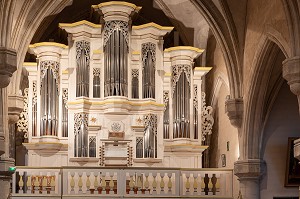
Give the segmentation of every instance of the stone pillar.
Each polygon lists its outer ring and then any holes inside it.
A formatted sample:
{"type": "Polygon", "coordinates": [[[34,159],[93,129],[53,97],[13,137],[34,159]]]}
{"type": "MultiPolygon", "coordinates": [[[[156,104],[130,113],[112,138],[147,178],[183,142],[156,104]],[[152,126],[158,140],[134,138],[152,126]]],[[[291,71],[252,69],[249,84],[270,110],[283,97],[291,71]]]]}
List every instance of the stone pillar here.
{"type": "Polygon", "coordinates": [[[0,47],[0,81],[1,95],[0,104],[2,112],[0,119],[1,119],[0,124],[0,182],[0,199],[8,199],[10,192],[10,181],[12,173],[8,171],[10,166],[14,166],[14,159],[9,158],[8,149],[9,140],[8,135],[8,127],[7,120],[8,122],[7,103],[7,98],[6,89],[3,89],[8,86],[10,82],[10,78],[14,72],[17,68],[17,56],[16,51],[4,47],[0,47]]]}
{"type": "Polygon", "coordinates": [[[295,56],[297,57],[287,58],[283,63],[283,78],[286,79],[290,87],[290,90],[297,96],[298,100],[299,110],[299,115],[300,113],[300,56],[295,56]]]}
{"type": "Polygon", "coordinates": [[[235,162],[234,165],[234,173],[238,178],[240,182],[240,194],[243,199],[260,199],[260,179],[263,174],[265,170],[265,163],[263,160],[255,159],[250,159],[246,160],[240,160],[235,162]]]}
{"type": "MultiPolygon", "coordinates": [[[[286,79],[290,87],[290,89],[297,97],[298,101],[299,115],[300,113],[300,56],[294,56],[296,57],[288,58],[282,63],[283,65],[283,78],[286,79]]],[[[294,141],[294,157],[300,160],[300,139],[294,141]]]]}

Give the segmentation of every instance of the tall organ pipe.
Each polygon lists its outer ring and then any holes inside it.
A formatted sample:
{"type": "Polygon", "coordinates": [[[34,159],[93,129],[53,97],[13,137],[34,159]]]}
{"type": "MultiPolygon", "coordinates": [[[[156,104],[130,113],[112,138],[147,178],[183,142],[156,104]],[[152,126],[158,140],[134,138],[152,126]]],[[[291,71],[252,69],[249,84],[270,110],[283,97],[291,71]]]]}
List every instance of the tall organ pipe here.
{"type": "Polygon", "coordinates": [[[77,81],[76,90],[76,97],[80,97],[82,96],[89,97],[89,88],[90,60],[90,43],[86,41],[78,41],[80,42],[76,42],[76,53],[77,51],[76,60],[77,64],[76,71],[76,83],[77,81]]]}
{"type": "Polygon", "coordinates": [[[54,77],[53,71],[50,67],[55,68],[54,65],[59,63],[55,62],[48,61],[46,62],[41,62],[45,75],[41,77],[41,133],[40,131],[41,136],[47,135],[56,136],[57,136],[58,126],[58,121],[59,95],[57,83],[58,79],[55,79],[59,77],[58,76],[54,77]]]}
{"type": "Polygon", "coordinates": [[[128,51],[128,47],[124,36],[120,29],[116,29],[110,36],[104,48],[105,59],[104,64],[105,62],[105,86],[104,84],[105,90],[105,97],[110,96],[127,96],[128,79],[127,74],[128,62],[127,57],[128,51]]]}
{"type": "Polygon", "coordinates": [[[174,138],[190,138],[190,86],[187,79],[186,75],[182,72],[176,85],[174,93],[173,104],[173,111],[174,115],[173,122],[174,123],[173,128],[173,134],[174,138]]]}

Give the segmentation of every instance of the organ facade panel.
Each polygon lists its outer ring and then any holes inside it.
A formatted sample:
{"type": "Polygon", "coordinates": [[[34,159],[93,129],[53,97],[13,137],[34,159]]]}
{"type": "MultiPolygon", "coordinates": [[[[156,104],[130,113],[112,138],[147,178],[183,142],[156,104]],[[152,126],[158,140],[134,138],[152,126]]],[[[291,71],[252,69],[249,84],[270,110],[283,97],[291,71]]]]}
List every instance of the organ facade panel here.
{"type": "MultiPolygon", "coordinates": [[[[24,143],[28,151],[28,166],[54,166],[77,165],[104,166],[149,166],[172,167],[193,167],[200,168],[202,153],[207,147],[201,144],[205,136],[202,132],[203,126],[201,79],[211,68],[194,68],[194,61],[203,51],[197,48],[185,46],[163,49],[163,37],[172,31],[173,27],[165,27],[152,23],[136,26],[131,26],[131,16],[141,9],[133,4],[122,2],[107,2],[91,7],[103,15],[103,24],[96,24],[86,21],[81,21],[70,24],[59,24],[60,28],[69,33],[68,46],[51,42],[38,43],[30,46],[30,52],[36,55],[38,59],[37,63],[29,63],[23,64],[29,72],[28,107],[28,143],[24,143]],[[183,163],[179,160],[183,158],[190,160],[183,163]]],[[[206,134],[210,132],[213,122],[209,115],[211,111],[206,107],[206,134]]]]}

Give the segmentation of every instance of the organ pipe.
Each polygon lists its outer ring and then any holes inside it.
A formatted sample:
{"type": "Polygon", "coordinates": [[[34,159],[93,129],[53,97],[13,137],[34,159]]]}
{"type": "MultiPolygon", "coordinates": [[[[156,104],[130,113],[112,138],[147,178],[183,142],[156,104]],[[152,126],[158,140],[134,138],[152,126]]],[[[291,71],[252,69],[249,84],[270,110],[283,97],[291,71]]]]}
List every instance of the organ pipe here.
{"type": "Polygon", "coordinates": [[[177,83],[174,91],[173,106],[173,137],[176,138],[190,138],[190,86],[187,79],[186,75],[182,72],[177,83]]]}
{"type": "Polygon", "coordinates": [[[156,61],[155,54],[155,44],[150,42],[142,44],[143,64],[143,98],[155,98],[155,59],[156,61]]]}
{"type": "Polygon", "coordinates": [[[80,97],[82,96],[89,97],[89,88],[90,60],[90,42],[84,41],[78,41],[80,42],[76,42],[76,61],[77,65],[76,70],[76,83],[77,81],[76,88],[76,97],[80,97]]]}
{"type": "Polygon", "coordinates": [[[106,44],[104,48],[105,79],[104,83],[105,91],[105,97],[110,96],[127,96],[128,78],[127,72],[128,64],[127,55],[128,57],[128,46],[125,37],[120,29],[115,29],[112,33],[108,39],[106,44]]]}
{"type": "Polygon", "coordinates": [[[55,75],[53,74],[58,74],[57,67],[58,69],[58,63],[53,61],[44,61],[46,62],[41,62],[41,74],[42,72],[41,79],[41,133],[40,131],[41,136],[46,135],[57,136],[58,124],[58,112],[59,104],[58,79],[58,75],[53,76],[55,75]]]}

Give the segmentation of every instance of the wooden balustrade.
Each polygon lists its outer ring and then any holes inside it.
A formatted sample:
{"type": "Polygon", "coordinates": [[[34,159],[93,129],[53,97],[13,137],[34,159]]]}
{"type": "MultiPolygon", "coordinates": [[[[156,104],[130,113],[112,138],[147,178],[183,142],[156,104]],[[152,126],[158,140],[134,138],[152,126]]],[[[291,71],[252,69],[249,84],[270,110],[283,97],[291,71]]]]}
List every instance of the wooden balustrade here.
{"type": "Polygon", "coordinates": [[[92,195],[99,197],[112,196],[115,198],[122,197],[136,197],[140,198],[147,197],[164,197],[171,198],[201,196],[201,198],[216,196],[219,198],[232,198],[232,170],[204,169],[187,169],[165,168],[138,168],[130,167],[118,168],[105,167],[107,168],[84,167],[38,168],[24,167],[18,167],[13,177],[12,198],[19,198],[26,196],[39,195],[39,197],[46,197],[50,198],[56,196],[62,197],[92,195]]]}

